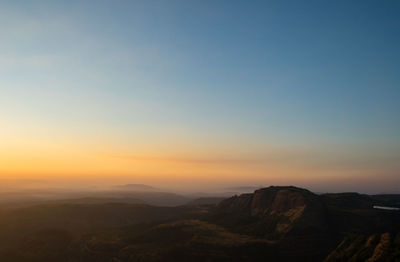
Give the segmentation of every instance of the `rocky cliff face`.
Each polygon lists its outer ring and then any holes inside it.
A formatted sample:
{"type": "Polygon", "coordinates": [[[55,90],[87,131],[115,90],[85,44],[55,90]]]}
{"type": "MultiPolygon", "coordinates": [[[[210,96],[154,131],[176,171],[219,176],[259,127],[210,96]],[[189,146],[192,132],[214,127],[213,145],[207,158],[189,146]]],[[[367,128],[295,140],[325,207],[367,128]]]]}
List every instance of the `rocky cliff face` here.
{"type": "Polygon", "coordinates": [[[218,205],[219,209],[228,212],[249,212],[253,216],[260,216],[275,213],[284,213],[293,209],[301,209],[307,205],[307,198],[315,198],[318,196],[304,189],[293,187],[276,187],[272,186],[270,187],[257,190],[252,194],[244,194],[227,199],[223,201],[218,205]]]}
{"type": "Polygon", "coordinates": [[[380,262],[393,261],[400,261],[400,233],[387,233],[377,234],[368,236],[362,235],[352,235],[345,238],[338,246],[325,260],[325,262],[348,261],[373,262],[382,261],[380,262]]]}
{"type": "Polygon", "coordinates": [[[324,222],[324,205],[319,196],[307,190],[291,186],[285,187],[278,187],[272,186],[270,187],[257,190],[252,194],[245,194],[233,197],[223,201],[217,206],[219,213],[226,218],[227,221],[232,221],[235,217],[240,218],[238,223],[247,224],[243,227],[250,231],[253,229],[266,234],[286,234],[290,232],[299,232],[306,228],[314,227],[315,228],[320,227],[324,222]],[[253,219],[257,219],[257,223],[252,223],[253,219]]]}
{"type": "Polygon", "coordinates": [[[265,189],[261,189],[254,192],[251,204],[251,213],[253,216],[257,216],[269,214],[282,214],[293,213],[293,211],[300,211],[305,209],[306,205],[305,195],[310,193],[305,190],[303,192],[296,188],[267,188],[265,189]]]}

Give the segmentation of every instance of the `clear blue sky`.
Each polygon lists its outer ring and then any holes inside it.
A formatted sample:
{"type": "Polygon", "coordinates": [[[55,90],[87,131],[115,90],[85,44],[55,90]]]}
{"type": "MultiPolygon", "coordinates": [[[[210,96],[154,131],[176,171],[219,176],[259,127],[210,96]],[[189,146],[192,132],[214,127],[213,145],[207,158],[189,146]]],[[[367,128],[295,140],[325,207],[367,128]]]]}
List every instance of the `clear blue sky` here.
{"type": "Polygon", "coordinates": [[[128,141],[137,140],[166,145],[168,141],[180,141],[187,150],[195,150],[207,143],[240,152],[254,149],[258,152],[267,147],[313,151],[316,156],[325,155],[330,164],[326,168],[346,162],[349,153],[350,166],[358,168],[359,163],[378,162],[373,168],[378,173],[386,174],[388,182],[398,181],[400,144],[400,1],[361,1],[0,1],[0,118],[11,131],[22,127],[29,131],[20,136],[60,136],[62,140],[95,136],[99,139],[110,137],[122,146],[128,141]]]}

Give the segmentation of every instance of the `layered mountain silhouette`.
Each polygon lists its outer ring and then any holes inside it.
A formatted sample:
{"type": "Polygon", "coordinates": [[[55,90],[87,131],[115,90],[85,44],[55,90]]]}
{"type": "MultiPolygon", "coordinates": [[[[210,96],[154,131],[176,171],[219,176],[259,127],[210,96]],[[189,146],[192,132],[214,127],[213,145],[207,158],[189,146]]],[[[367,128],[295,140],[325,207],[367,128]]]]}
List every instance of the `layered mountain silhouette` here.
{"type": "Polygon", "coordinates": [[[140,201],[117,203],[105,199],[106,203],[101,203],[101,199],[97,200],[64,200],[23,208],[0,210],[0,255],[3,261],[129,261],[328,261],[400,261],[400,211],[377,209],[373,206],[385,206],[398,207],[399,195],[365,195],[354,193],[316,194],[304,189],[291,186],[272,186],[256,190],[250,194],[237,195],[226,199],[216,198],[199,199],[180,206],[172,207],[160,207],[147,205],[140,201]]]}

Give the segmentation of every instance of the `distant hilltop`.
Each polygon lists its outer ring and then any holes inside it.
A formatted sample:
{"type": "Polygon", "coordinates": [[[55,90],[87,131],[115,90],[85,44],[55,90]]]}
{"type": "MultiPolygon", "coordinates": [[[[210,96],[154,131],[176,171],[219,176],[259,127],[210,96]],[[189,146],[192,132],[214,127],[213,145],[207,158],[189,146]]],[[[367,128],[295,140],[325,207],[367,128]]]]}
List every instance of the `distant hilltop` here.
{"type": "Polygon", "coordinates": [[[159,189],[148,185],[142,184],[127,184],[123,185],[119,185],[115,187],[121,190],[125,190],[142,191],[159,191],[159,189]]]}

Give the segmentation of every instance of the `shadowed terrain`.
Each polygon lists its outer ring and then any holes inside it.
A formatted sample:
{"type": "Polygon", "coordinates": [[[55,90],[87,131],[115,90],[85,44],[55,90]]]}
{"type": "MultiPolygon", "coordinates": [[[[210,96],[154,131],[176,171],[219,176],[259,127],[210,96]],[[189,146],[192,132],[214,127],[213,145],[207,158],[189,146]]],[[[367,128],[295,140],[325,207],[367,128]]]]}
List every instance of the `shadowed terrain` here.
{"type": "Polygon", "coordinates": [[[46,201],[32,205],[0,209],[0,254],[3,261],[169,261],[398,261],[399,255],[400,211],[373,209],[374,205],[398,207],[398,195],[363,195],[355,193],[322,194],[318,195],[304,189],[291,186],[285,187],[274,186],[256,190],[252,193],[238,195],[228,198],[213,197],[188,200],[186,204],[174,207],[149,205],[139,198],[86,198],[46,201]]]}

